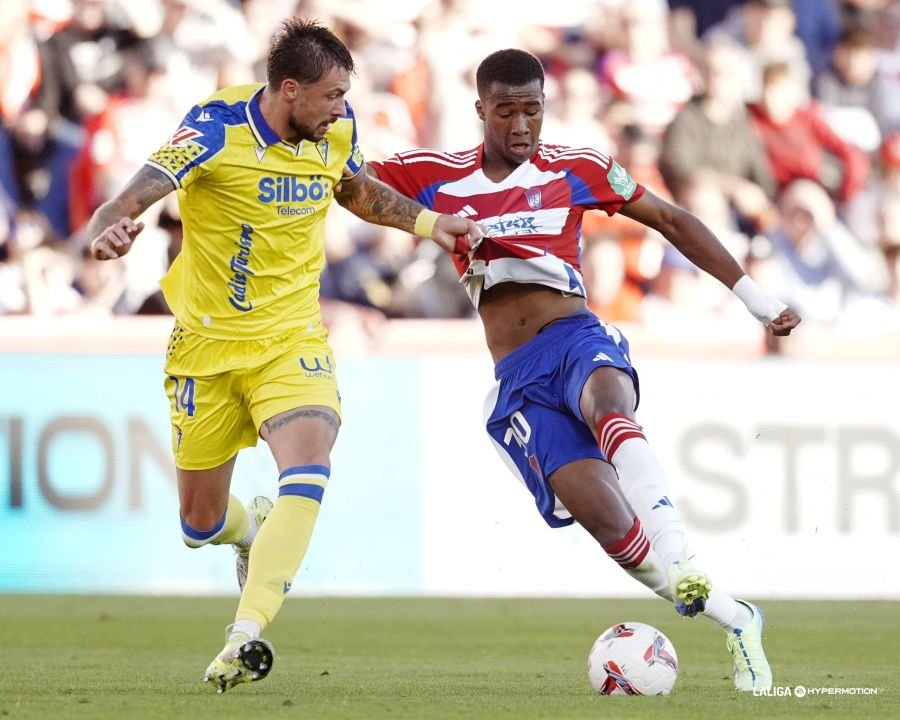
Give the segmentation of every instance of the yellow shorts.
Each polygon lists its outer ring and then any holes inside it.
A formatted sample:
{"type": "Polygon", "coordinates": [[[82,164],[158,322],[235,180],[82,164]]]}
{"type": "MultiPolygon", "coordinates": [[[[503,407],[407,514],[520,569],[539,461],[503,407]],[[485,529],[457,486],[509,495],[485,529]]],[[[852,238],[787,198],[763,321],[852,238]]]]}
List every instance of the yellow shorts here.
{"type": "Polygon", "coordinates": [[[169,342],[165,368],[165,389],[171,405],[172,442],[176,466],[188,470],[208,469],[221,465],[243,448],[256,446],[259,429],[264,422],[277,414],[300,407],[313,405],[329,407],[341,416],[334,355],[327,341],[327,333],[320,323],[262,340],[239,341],[210,339],[190,332],[176,323],[169,342]]]}

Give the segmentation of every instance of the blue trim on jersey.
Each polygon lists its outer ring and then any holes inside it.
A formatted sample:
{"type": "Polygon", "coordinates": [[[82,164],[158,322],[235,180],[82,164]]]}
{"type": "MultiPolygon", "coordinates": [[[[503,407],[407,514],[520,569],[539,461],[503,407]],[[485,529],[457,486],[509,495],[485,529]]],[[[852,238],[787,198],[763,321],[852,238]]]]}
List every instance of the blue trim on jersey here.
{"type": "Polygon", "coordinates": [[[448,181],[438,181],[420,190],[417,194],[414,199],[421,204],[432,210],[438,189],[448,181]]]}
{"type": "Polygon", "coordinates": [[[579,177],[575,175],[570,171],[567,171],[565,177],[566,181],[569,186],[571,195],[571,205],[596,206],[600,202],[593,196],[588,185],[579,177]]]}
{"type": "Polygon", "coordinates": [[[567,262],[564,265],[570,283],[569,290],[577,291],[583,298],[586,294],[584,287],[578,280],[574,270],[567,262]]]}
{"type": "Polygon", "coordinates": [[[226,511],[216,525],[211,529],[207,531],[203,531],[197,530],[188,525],[183,516],[180,516],[181,527],[184,535],[196,541],[206,541],[220,533],[224,526],[227,513],[226,511]]]}
{"type": "Polygon", "coordinates": [[[270,127],[263,116],[259,103],[259,98],[265,86],[255,92],[247,103],[247,108],[252,119],[263,140],[267,146],[275,144],[281,141],[281,137],[270,127]]]}
{"type": "Polygon", "coordinates": [[[351,120],[353,123],[353,128],[351,140],[351,146],[355,146],[358,141],[357,127],[356,123],[355,114],[352,108],[349,103],[345,99],[346,118],[351,120]]]}
{"type": "Polygon", "coordinates": [[[296,483],[282,486],[279,490],[279,496],[287,495],[292,496],[303,497],[314,500],[321,503],[324,494],[325,488],[319,485],[304,483],[296,483]]]}
{"type": "Polygon", "coordinates": [[[350,153],[345,165],[350,172],[351,177],[354,177],[361,172],[365,164],[364,159],[358,145],[358,136],[356,119],[352,108],[346,100],[344,101],[346,114],[344,120],[349,120],[352,124],[351,144],[350,153]]]}
{"type": "Polygon", "coordinates": [[[303,465],[301,466],[293,466],[286,469],[279,475],[279,481],[294,475],[321,475],[326,478],[330,478],[330,468],[323,465],[303,465]]]}
{"type": "Polygon", "coordinates": [[[224,149],[225,145],[226,126],[236,126],[248,123],[245,112],[246,102],[242,101],[232,104],[217,100],[204,105],[196,105],[187,113],[180,127],[189,127],[202,134],[195,141],[206,149],[194,158],[173,175],[179,186],[184,176],[194,168],[208,161],[224,149]]]}

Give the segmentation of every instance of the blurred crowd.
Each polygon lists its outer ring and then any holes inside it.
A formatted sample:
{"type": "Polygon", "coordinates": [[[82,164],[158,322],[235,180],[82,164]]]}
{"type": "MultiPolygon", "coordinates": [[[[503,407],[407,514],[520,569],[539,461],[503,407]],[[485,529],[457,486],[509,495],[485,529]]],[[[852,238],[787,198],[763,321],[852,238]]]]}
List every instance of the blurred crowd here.
{"type": "MultiPolygon", "coordinates": [[[[1,0],[0,5],[0,314],[166,313],[157,282],[179,250],[181,231],[175,194],[147,213],[147,228],[129,256],[119,263],[97,263],[86,250],[85,222],[175,130],[190,107],[224,85],[262,81],[268,42],[280,19],[292,14],[319,19],[336,31],[353,52],[360,71],[348,96],[358,119],[363,153],[373,160],[419,145],[454,151],[475,147],[482,139],[474,107],[474,68],[486,54],[504,47],[522,47],[541,57],[547,73],[544,141],[595,148],[616,158],[641,183],[699,216],[765,287],[795,307],[807,321],[828,326],[900,324],[900,0],[568,0],[563,4],[521,0],[514,5],[466,0],[92,0],[1,0]]],[[[328,263],[321,288],[326,311],[333,318],[467,318],[473,311],[447,258],[433,244],[363,222],[336,206],[329,212],[328,263]]],[[[607,321],[657,324],[726,318],[744,309],[656,234],[625,218],[592,212],[583,223],[582,265],[592,307],[607,321]]]]}

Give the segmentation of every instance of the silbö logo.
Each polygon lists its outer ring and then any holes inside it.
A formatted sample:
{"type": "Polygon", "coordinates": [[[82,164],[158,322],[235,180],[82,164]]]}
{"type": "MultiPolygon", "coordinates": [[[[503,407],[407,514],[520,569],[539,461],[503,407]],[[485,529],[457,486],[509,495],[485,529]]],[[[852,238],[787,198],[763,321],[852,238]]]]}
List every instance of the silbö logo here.
{"type": "Polygon", "coordinates": [[[249,267],[253,242],[252,236],[254,231],[253,227],[245,223],[242,227],[240,238],[236,243],[239,251],[231,257],[230,266],[232,276],[227,284],[231,291],[229,298],[230,304],[241,312],[249,312],[253,306],[248,297],[248,278],[253,276],[254,272],[249,267]]]}
{"type": "Polygon", "coordinates": [[[306,215],[316,213],[316,207],[309,205],[298,207],[292,205],[309,201],[317,202],[330,196],[331,184],[326,180],[322,180],[322,175],[312,175],[306,180],[292,176],[263,177],[259,180],[257,200],[264,203],[276,203],[276,212],[281,215],[306,215]]]}

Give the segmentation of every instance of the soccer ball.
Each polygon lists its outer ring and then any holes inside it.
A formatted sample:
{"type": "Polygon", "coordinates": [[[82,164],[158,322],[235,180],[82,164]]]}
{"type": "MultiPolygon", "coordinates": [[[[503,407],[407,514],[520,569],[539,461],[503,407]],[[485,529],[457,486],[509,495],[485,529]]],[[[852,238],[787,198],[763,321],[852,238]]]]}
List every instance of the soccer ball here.
{"type": "Polygon", "coordinates": [[[675,649],[667,637],[655,627],[639,622],[625,622],[611,627],[604,631],[594,643],[588,658],[588,676],[592,687],[600,695],[668,695],[675,684],[678,670],[678,663],[675,649]]]}

